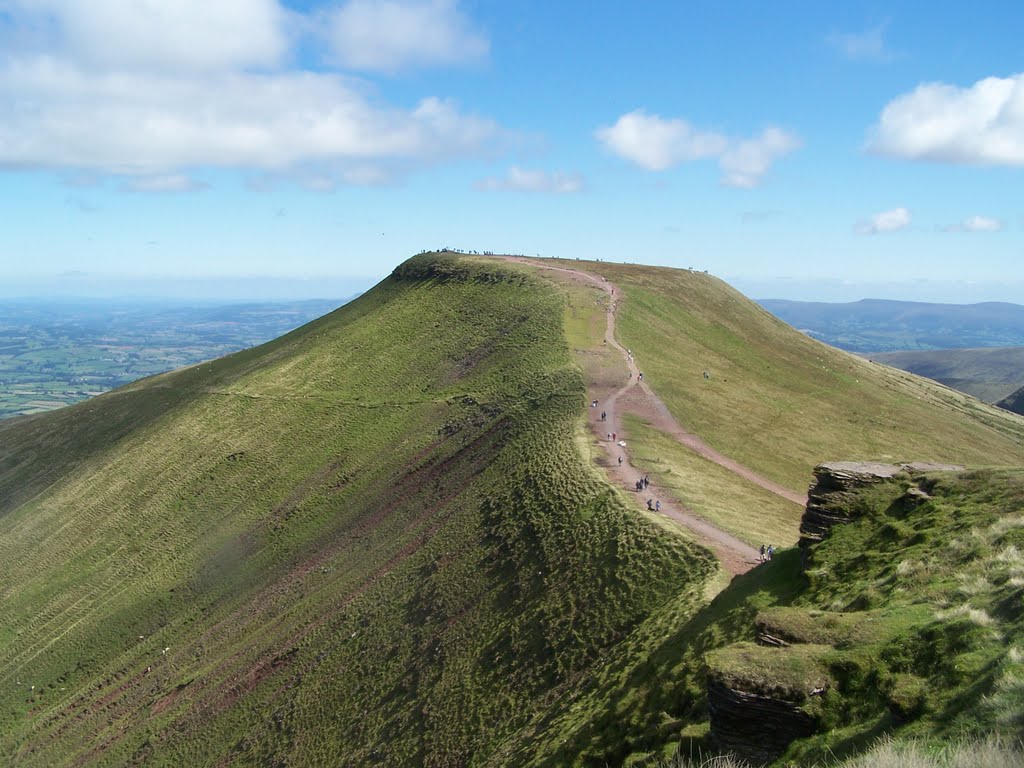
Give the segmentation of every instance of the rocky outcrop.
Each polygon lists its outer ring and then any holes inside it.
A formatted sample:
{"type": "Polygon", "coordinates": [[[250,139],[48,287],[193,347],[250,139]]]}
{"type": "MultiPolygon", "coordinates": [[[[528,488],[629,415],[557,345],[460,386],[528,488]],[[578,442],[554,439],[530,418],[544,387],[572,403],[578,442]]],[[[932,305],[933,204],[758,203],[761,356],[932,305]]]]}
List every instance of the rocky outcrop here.
{"type": "Polygon", "coordinates": [[[814,735],[817,720],[806,712],[797,704],[781,699],[731,688],[721,681],[712,679],[708,681],[707,695],[712,739],[716,747],[735,754],[754,764],[766,764],[781,755],[793,740],[814,735]]]}
{"type": "MultiPolygon", "coordinates": [[[[933,471],[963,471],[963,466],[919,462],[900,464],[889,464],[869,462],[833,462],[818,465],[814,470],[815,482],[809,489],[807,506],[801,520],[799,545],[802,552],[802,560],[806,566],[809,547],[824,539],[833,526],[849,522],[856,517],[858,506],[852,501],[856,491],[868,486],[893,480],[904,474],[910,482],[915,474],[933,471]]],[[[917,498],[921,499],[924,492],[918,489],[917,498]]]]}
{"type": "Polygon", "coordinates": [[[716,748],[736,754],[746,761],[757,764],[767,763],[781,755],[793,740],[811,735],[815,732],[819,720],[820,698],[832,683],[822,661],[823,655],[831,650],[828,646],[807,644],[793,647],[767,648],[748,643],[737,643],[706,655],[708,668],[707,689],[711,740],[716,748]]]}

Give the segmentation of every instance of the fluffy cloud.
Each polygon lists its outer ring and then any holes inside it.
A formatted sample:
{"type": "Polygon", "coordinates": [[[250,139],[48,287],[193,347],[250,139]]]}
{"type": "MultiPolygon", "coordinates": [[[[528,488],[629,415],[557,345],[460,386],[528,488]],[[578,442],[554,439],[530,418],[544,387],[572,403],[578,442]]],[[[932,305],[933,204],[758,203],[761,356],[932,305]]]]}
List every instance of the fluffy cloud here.
{"type": "Polygon", "coordinates": [[[1005,78],[988,77],[966,88],[940,83],[923,84],[910,93],[900,96],[886,105],[867,145],[869,151],[910,159],[962,164],[1024,166],[1024,73],[1005,78]]]}
{"type": "Polygon", "coordinates": [[[394,72],[413,66],[432,65],[451,65],[484,57],[489,51],[489,42],[457,9],[455,0],[352,0],[329,15],[329,38],[336,57],[344,66],[364,70],[394,72]]]}
{"type": "Polygon", "coordinates": [[[877,213],[873,215],[867,220],[859,222],[856,229],[860,234],[878,234],[898,231],[906,228],[911,224],[912,218],[908,209],[902,207],[877,213]]]}
{"type": "MultiPolygon", "coordinates": [[[[86,177],[120,176],[123,189],[135,191],[192,191],[203,187],[188,175],[188,169],[208,167],[241,169],[266,179],[293,178],[311,189],[329,189],[339,183],[380,184],[414,167],[485,151],[508,135],[494,121],[464,112],[452,101],[429,96],[410,108],[395,108],[372,99],[365,85],[333,72],[281,69],[290,42],[288,13],[274,0],[0,0],[0,167],[53,170],[86,177]]],[[[460,19],[452,3],[439,1],[414,6],[424,13],[422,34],[432,31],[428,18],[460,19]]],[[[386,1],[376,7],[390,13],[410,5],[386,1]]],[[[363,8],[358,0],[341,11],[363,8]]],[[[445,40],[453,45],[464,40],[449,35],[445,40]]]]}
{"type": "Polygon", "coordinates": [[[728,146],[728,139],[716,133],[695,131],[687,121],[677,118],[666,119],[656,115],[651,115],[642,110],[636,110],[621,116],[613,126],[599,128],[596,132],[597,139],[614,153],[648,170],[661,171],[680,163],[707,157],[719,156],[728,146]]]}
{"type": "Polygon", "coordinates": [[[282,170],[313,162],[438,159],[478,150],[502,133],[492,121],[462,113],[453,103],[435,98],[425,99],[412,111],[376,107],[338,75],[310,73],[272,74],[225,73],[199,78],[122,73],[95,75],[54,59],[38,58],[0,68],[0,122],[0,164],[19,167],[90,170],[113,174],[150,175],[197,166],[282,170]]]}
{"type": "Polygon", "coordinates": [[[491,177],[480,182],[478,187],[487,190],[512,190],[561,194],[577,193],[583,190],[584,186],[583,178],[578,174],[568,174],[558,171],[550,173],[542,171],[528,170],[513,166],[504,178],[491,177]]]}
{"type": "Polygon", "coordinates": [[[49,46],[66,51],[78,62],[93,67],[144,69],[206,70],[239,67],[275,65],[286,52],[288,41],[284,30],[286,14],[276,0],[176,0],[169,2],[145,0],[0,0],[0,11],[7,10],[23,28],[30,27],[40,31],[49,46]]]}
{"type": "Polygon", "coordinates": [[[620,116],[614,125],[600,128],[595,133],[597,139],[610,151],[648,170],[661,171],[683,163],[704,158],[717,158],[723,173],[722,183],[729,186],[748,188],[757,186],[774,161],[802,145],[796,137],[777,128],[769,128],[753,139],[731,139],[719,133],[695,130],[687,121],[677,118],[667,119],[638,110],[620,116]]]}
{"type": "Polygon", "coordinates": [[[732,143],[720,158],[720,164],[724,175],[722,180],[725,185],[743,188],[751,188],[757,186],[774,161],[800,147],[801,143],[796,137],[776,128],[769,128],[756,138],[732,143]]]}

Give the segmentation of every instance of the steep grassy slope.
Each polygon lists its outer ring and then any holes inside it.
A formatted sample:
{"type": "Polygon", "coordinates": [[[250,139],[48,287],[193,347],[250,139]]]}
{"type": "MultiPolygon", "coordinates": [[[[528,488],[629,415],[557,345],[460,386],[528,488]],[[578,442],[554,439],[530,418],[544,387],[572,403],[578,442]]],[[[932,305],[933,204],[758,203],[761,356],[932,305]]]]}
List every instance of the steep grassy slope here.
{"type": "MultiPolygon", "coordinates": [[[[1024,736],[1024,470],[990,470],[897,478],[849,497],[846,507],[855,522],[838,527],[815,549],[806,575],[795,547],[736,580],[690,620],[667,611],[648,620],[590,686],[554,714],[546,731],[520,744],[520,763],[551,766],[565,763],[558,755],[582,756],[584,765],[619,764],[629,756],[635,764],[681,751],[683,755],[714,749],[707,734],[708,680],[722,680],[753,695],[785,700],[791,690],[804,692],[803,708],[811,714],[816,735],[794,742],[777,764],[822,765],[863,750],[884,733],[934,744],[998,734],[1012,745],[1024,736]],[[607,695],[603,687],[623,690],[614,707],[591,719],[578,716],[607,695]],[[788,647],[754,645],[766,633],[786,640],[788,647]],[[642,666],[631,661],[642,645],[645,655],[642,666]],[[908,488],[926,489],[929,498],[907,493],[908,488]]],[[[752,707],[748,722],[756,724],[764,713],[752,707]]]]}
{"type": "Polygon", "coordinates": [[[1000,347],[994,348],[910,351],[882,353],[874,353],[867,356],[873,360],[926,377],[990,403],[995,403],[1024,385],[1024,347],[1000,347]]]}
{"type": "Polygon", "coordinates": [[[634,351],[647,380],[684,427],[706,439],[714,448],[794,490],[805,488],[815,464],[829,459],[928,460],[977,465],[1024,465],[1024,421],[922,379],[865,360],[812,340],[786,325],[718,279],[703,273],[631,265],[570,261],[564,266],[583,268],[608,277],[626,293],[619,312],[619,341],[634,351]]]}
{"type": "Polygon", "coordinates": [[[410,260],[378,288],[339,311],[264,347],[146,381],[51,415],[4,423],[0,437],[0,762],[19,765],[323,764],[450,765],[505,760],[496,747],[582,681],[629,630],[668,599],[693,612],[712,567],[707,555],[626,511],[578,451],[583,384],[564,343],[564,297],[519,269],[441,256],[410,260]]]}

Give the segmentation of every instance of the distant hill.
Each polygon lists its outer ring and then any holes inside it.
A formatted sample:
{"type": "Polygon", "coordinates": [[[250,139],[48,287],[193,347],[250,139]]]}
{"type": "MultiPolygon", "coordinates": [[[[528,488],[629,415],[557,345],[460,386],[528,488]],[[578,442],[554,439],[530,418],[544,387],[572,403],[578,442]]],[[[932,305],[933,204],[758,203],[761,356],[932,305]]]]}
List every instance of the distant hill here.
{"type": "Polygon", "coordinates": [[[994,347],[978,349],[931,350],[871,353],[871,359],[926,377],[990,403],[995,403],[1024,385],[1024,347],[994,347]]]}
{"type": "Polygon", "coordinates": [[[997,406],[1018,414],[1024,415],[1024,386],[1017,390],[996,404],[997,406]]]}
{"type": "Polygon", "coordinates": [[[955,349],[1006,346],[1024,346],[1024,306],[1009,303],[991,302],[968,305],[941,304],[868,299],[850,303],[825,303],[764,299],[757,302],[793,327],[834,346],[856,352],[940,349],[955,349]]]}
{"type": "MultiPolygon", "coordinates": [[[[637,497],[609,481],[600,464],[606,455],[586,426],[591,388],[623,386],[625,363],[607,356],[605,291],[547,276],[548,259],[525,265],[434,252],[409,259],[374,289],[340,309],[260,347],[139,381],[64,409],[0,421],[0,764],[21,766],[532,766],[653,764],[681,744],[707,748],[709,658],[722,649],[713,670],[733,686],[753,668],[758,688],[812,699],[797,749],[804,764],[819,763],[909,723],[914,737],[940,739],[962,723],[978,730],[1018,715],[1020,542],[1010,509],[1019,509],[1020,484],[1003,469],[949,484],[929,479],[911,496],[904,481],[827,505],[832,518],[862,517],[813,555],[820,568],[803,571],[795,549],[729,583],[712,555],[668,520],[638,511],[637,497]],[[798,607],[769,619],[803,647],[746,659],[762,609],[798,607]],[[910,514],[928,496],[925,518],[910,514]],[[970,709],[990,699],[999,710],[970,709]]],[[[919,377],[851,355],[801,335],[711,275],[659,268],[577,261],[559,264],[605,276],[615,287],[617,341],[630,348],[668,412],[715,449],[790,489],[807,489],[814,465],[826,459],[927,460],[999,467],[1024,466],[1024,420],[919,377]]],[[[795,543],[804,508],[763,499],[764,490],[675,444],[638,416],[629,426],[636,459],[698,514],[741,536],[795,543]]]]}

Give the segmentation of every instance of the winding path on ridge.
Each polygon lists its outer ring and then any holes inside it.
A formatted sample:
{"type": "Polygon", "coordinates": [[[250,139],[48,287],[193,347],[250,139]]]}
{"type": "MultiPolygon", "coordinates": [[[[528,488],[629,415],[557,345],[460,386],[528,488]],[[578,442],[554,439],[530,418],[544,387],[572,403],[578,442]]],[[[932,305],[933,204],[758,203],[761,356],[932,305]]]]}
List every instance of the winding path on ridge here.
{"type": "Polygon", "coordinates": [[[698,436],[684,429],[646,382],[639,380],[639,367],[630,353],[618,343],[615,334],[615,314],[618,290],[615,285],[604,278],[586,271],[540,264],[532,259],[509,256],[500,258],[538,268],[565,273],[588,282],[602,289],[608,296],[605,338],[608,344],[620,352],[631,374],[626,384],[608,395],[597,409],[588,409],[590,427],[602,444],[608,457],[607,472],[611,479],[637,497],[637,504],[642,509],[647,498],[657,498],[661,501],[660,513],[684,526],[693,533],[698,542],[712,550],[727,571],[734,575],[746,572],[759,563],[759,553],[755,548],[699,516],[696,512],[653,483],[641,494],[636,494],[635,481],[645,473],[633,466],[617,404],[621,396],[629,394],[631,410],[642,411],[654,427],[703,457],[754,484],[800,506],[806,505],[806,497],[776,483],[715,450],[698,436]],[[607,433],[615,433],[627,446],[607,440],[607,433]],[[606,412],[606,422],[600,422],[600,411],[606,412]]]}

